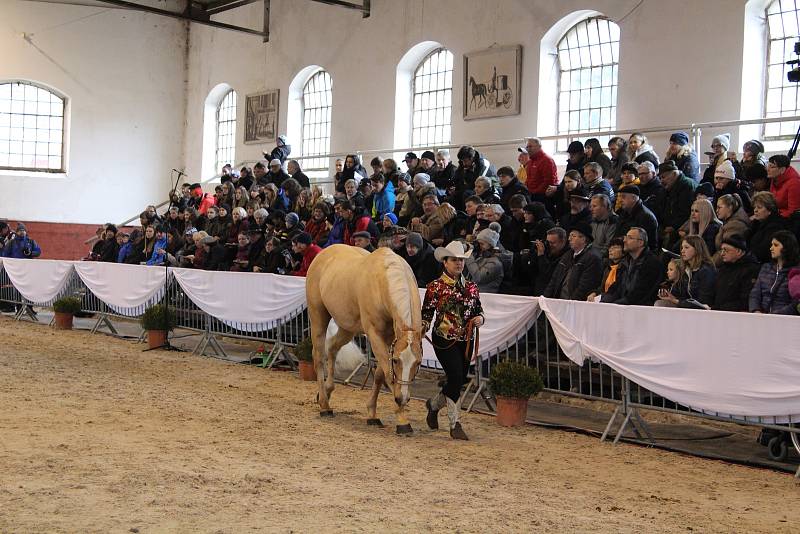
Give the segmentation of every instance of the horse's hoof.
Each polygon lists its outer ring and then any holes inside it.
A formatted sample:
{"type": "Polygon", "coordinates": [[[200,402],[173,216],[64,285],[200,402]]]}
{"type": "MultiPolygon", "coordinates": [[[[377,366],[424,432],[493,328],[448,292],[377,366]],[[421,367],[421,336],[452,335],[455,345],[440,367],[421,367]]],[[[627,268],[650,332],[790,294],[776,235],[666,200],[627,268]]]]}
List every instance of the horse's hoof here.
{"type": "Polygon", "coordinates": [[[382,428],[385,426],[379,418],[370,418],[368,419],[367,420],[367,425],[370,426],[376,426],[382,428]]]}
{"type": "Polygon", "coordinates": [[[406,424],[404,425],[397,425],[396,429],[396,433],[399,435],[409,435],[413,433],[413,430],[410,424],[406,424]]]}
{"type": "Polygon", "coordinates": [[[329,418],[334,416],[334,414],[333,410],[329,410],[321,410],[320,413],[320,417],[325,418],[329,418]]]}

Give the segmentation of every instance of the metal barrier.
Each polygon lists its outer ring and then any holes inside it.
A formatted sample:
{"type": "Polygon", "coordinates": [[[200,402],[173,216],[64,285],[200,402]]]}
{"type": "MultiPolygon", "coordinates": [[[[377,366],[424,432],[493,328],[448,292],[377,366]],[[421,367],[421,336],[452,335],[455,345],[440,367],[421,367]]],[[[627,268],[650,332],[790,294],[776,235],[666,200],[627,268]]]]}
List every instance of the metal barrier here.
{"type": "MultiPolygon", "coordinates": [[[[790,433],[793,445],[800,455],[800,421],[771,417],[737,417],[716,413],[703,413],[670,401],[630,381],[606,365],[587,361],[584,365],[577,365],[566,357],[559,346],[543,312],[530,327],[483,358],[480,364],[472,367],[469,384],[458,404],[467,403],[466,410],[471,411],[480,398],[489,410],[494,411],[493,399],[487,390],[487,379],[494,365],[503,360],[512,360],[537,369],[544,382],[546,391],[588,400],[609,402],[617,405],[602,435],[602,441],[612,436],[616,444],[629,424],[636,436],[652,442],[652,435],[638,412],[639,408],[720,421],[774,429],[790,433]],[[620,417],[622,421],[614,431],[614,425],[620,417]]],[[[295,361],[287,350],[306,336],[310,326],[305,306],[299,308],[284,318],[268,322],[240,323],[225,322],[202,311],[186,294],[174,278],[169,276],[164,290],[150,301],[163,301],[176,311],[177,328],[198,332],[203,334],[193,353],[204,354],[210,349],[220,358],[228,357],[216,337],[234,338],[273,344],[262,366],[271,367],[281,361],[295,369],[295,361]]],[[[133,319],[145,311],[147,305],[120,313],[96,297],[74,272],[59,295],[80,295],[83,311],[96,314],[98,318],[91,331],[95,334],[102,325],[117,334],[111,319],[133,319]]],[[[32,303],[23,298],[13,285],[4,269],[0,269],[0,305],[14,308],[16,321],[26,314],[34,321],[39,322],[33,307],[51,307],[55,298],[45,303],[32,303]]],[[[354,342],[368,354],[366,384],[375,365],[366,336],[358,336],[354,342]]],[[[350,382],[355,372],[344,383],[350,382]]]]}

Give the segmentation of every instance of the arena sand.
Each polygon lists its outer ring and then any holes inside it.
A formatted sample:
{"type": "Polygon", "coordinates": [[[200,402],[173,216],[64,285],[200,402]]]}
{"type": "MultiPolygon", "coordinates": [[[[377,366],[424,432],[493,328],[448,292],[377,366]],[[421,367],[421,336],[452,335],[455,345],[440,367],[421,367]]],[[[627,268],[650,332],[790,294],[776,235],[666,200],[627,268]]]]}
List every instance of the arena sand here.
{"type": "Polygon", "coordinates": [[[40,325],[14,323],[4,317],[0,347],[0,532],[573,532],[795,532],[800,521],[800,486],[790,475],[700,459],[631,445],[601,445],[596,438],[540,428],[501,429],[490,416],[470,415],[464,418],[471,442],[454,444],[445,433],[426,430],[422,402],[412,402],[413,438],[394,435],[390,397],[382,395],[378,411],[388,428],[366,427],[364,409],[367,393],[339,386],[333,396],[334,420],[320,420],[314,402],[315,384],[302,383],[291,374],[237,365],[182,353],[142,352],[142,345],[84,332],[57,332],[40,325]]]}

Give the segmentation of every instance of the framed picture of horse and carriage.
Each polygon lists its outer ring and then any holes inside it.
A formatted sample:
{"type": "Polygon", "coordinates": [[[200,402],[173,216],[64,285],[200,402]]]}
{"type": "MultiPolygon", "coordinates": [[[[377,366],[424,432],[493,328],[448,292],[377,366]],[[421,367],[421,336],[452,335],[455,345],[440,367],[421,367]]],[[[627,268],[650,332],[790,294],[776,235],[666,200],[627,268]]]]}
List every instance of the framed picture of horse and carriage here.
{"type": "Polygon", "coordinates": [[[520,113],[520,106],[522,45],[517,45],[490,48],[470,53],[464,55],[464,111],[463,116],[465,120],[515,115],[520,113]]]}

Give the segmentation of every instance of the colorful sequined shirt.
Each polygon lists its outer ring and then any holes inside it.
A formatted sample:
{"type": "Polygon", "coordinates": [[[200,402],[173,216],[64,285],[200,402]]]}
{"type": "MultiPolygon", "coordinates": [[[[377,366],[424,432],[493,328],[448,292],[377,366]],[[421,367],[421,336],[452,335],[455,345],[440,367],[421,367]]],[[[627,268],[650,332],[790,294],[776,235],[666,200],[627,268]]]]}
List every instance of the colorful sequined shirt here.
{"type": "Polygon", "coordinates": [[[454,280],[445,273],[437,279],[428,284],[422,308],[423,327],[426,333],[432,322],[434,327],[434,332],[445,339],[456,340],[466,340],[466,325],[472,318],[483,315],[477,284],[460,277],[460,280],[454,280]]]}

